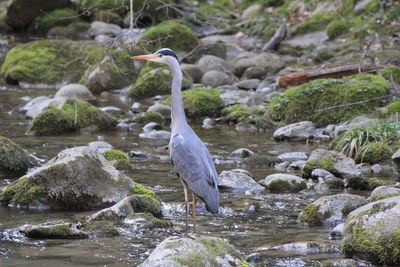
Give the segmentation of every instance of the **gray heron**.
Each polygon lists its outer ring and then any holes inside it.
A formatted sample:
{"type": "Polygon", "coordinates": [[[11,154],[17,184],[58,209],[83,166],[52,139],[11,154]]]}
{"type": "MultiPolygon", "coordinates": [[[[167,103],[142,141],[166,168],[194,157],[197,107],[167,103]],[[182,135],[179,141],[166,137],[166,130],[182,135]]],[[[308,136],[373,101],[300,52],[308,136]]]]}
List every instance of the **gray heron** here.
{"type": "Polygon", "coordinates": [[[182,81],[182,70],[177,56],[171,49],[163,48],[152,54],[137,56],[131,58],[136,59],[142,59],[167,64],[172,72],[172,78],[171,94],[172,98],[171,111],[171,136],[169,144],[169,150],[172,164],[183,186],[185,201],[185,236],[188,236],[188,222],[189,204],[188,195],[190,189],[193,199],[192,203],[193,215],[193,233],[196,233],[196,197],[202,200],[205,204],[207,210],[213,214],[218,213],[219,205],[219,195],[216,170],[213,161],[207,148],[189,125],[186,118],[181,91],[182,81]]]}

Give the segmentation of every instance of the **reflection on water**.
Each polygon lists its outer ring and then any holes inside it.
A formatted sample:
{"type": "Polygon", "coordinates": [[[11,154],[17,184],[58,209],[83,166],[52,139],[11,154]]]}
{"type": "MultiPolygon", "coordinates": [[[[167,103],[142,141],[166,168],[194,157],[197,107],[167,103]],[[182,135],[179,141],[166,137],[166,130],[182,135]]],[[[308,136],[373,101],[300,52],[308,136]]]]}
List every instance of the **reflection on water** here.
{"type": "MultiPolygon", "coordinates": [[[[86,266],[93,265],[122,266],[126,265],[135,266],[144,260],[155,246],[169,235],[182,233],[184,226],[182,212],[183,192],[179,181],[172,170],[169,160],[136,158],[132,162],[132,169],[125,172],[136,181],[153,188],[170,209],[166,214],[168,219],[174,223],[174,227],[166,230],[153,231],[138,233],[126,227],[121,228],[122,235],[118,237],[81,240],[35,240],[24,238],[15,228],[28,223],[33,224],[59,220],[77,222],[92,212],[85,213],[50,211],[32,211],[0,206],[0,266],[86,266]]],[[[279,194],[241,195],[222,191],[221,202],[223,214],[211,215],[205,212],[204,206],[199,205],[198,212],[199,232],[226,238],[246,255],[263,247],[290,242],[309,240],[325,242],[329,240],[329,228],[310,228],[296,222],[297,217],[303,207],[311,202],[317,196],[308,194],[279,194]]],[[[30,153],[45,161],[53,157],[60,151],[69,147],[84,145],[92,141],[103,140],[124,151],[143,151],[157,155],[169,155],[163,148],[169,142],[165,140],[147,140],[138,137],[139,132],[104,132],[93,134],[70,134],[61,136],[45,137],[27,136],[25,132],[27,121],[18,109],[25,103],[20,97],[27,96],[50,95],[55,92],[51,90],[0,90],[0,134],[11,138],[30,153]]],[[[233,150],[243,146],[260,153],[273,151],[277,153],[296,151],[309,152],[324,144],[284,143],[276,143],[271,140],[271,131],[264,133],[238,132],[222,124],[213,129],[203,130],[197,122],[195,130],[204,141],[211,144],[210,150],[214,158],[224,161],[233,150]]],[[[257,266],[308,266],[326,258],[343,257],[339,254],[331,252],[319,255],[293,255],[289,252],[267,253],[260,250],[260,259],[256,261],[257,266]]],[[[128,111],[130,102],[121,102],[117,96],[108,101],[96,103],[99,105],[114,105],[128,111]]],[[[253,168],[248,169],[256,181],[275,171],[270,169],[253,168]]],[[[238,167],[236,163],[216,165],[218,172],[238,167]]],[[[12,179],[1,180],[0,186],[12,182],[12,179]]]]}

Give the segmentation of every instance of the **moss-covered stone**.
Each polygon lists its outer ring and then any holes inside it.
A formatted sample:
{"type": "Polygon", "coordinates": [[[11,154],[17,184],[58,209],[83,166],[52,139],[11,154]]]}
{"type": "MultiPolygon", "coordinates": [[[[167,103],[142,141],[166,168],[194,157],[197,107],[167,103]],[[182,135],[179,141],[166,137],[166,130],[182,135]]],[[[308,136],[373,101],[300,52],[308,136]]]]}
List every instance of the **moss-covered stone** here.
{"type": "MultiPolygon", "coordinates": [[[[193,89],[182,92],[184,107],[187,117],[192,118],[199,118],[207,116],[216,116],[224,106],[224,102],[220,97],[220,93],[217,89],[198,88],[193,89]]],[[[171,103],[171,97],[168,97],[163,103],[170,105],[171,103]]]]}
{"type": "Polygon", "coordinates": [[[320,206],[318,205],[311,204],[309,205],[303,209],[299,216],[299,220],[303,222],[307,223],[311,225],[322,225],[323,223],[321,213],[320,215],[319,210],[320,206]]]}
{"type": "Polygon", "coordinates": [[[400,101],[395,101],[391,103],[387,106],[387,113],[389,114],[393,114],[400,113],[400,101]]]}
{"type": "Polygon", "coordinates": [[[50,12],[44,16],[36,18],[32,23],[30,26],[30,30],[44,33],[48,32],[51,28],[53,28],[57,26],[65,26],[71,23],[79,21],[78,20],[77,12],[71,9],[67,8],[65,9],[57,9],[50,12]]]}
{"type": "Polygon", "coordinates": [[[78,42],[62,40],[41,40],[28,43],[17,45],[7,53],[4,63],[1,67],[0,74],[8,82],[14,83],[20,81],[32,83],[41,83],[52,84],[63,81],[68,82],[78,82],[87,67],[101,61],[108,50],[100,47],[91,42],[78,42]]]}
{"type": "Polygon", "coordinates": [[[222,114],[227,120],[237,122],[244,121],[250,114],[250,112],[248,108],[236,104],[225,108],[222,110],[222,114]]]}
{"type": "Polygon", "coordinates": [[[164,121],[164,117],[161,113],[154,111],[148,111],[150,112],[145,112],[140,114],[135,117],[135,122],[141,123],[144,124],[151,122],[155,122],[160,124],[164,121]]]}
{"type": "Polygon", "coordinates": [[[145,45],[146,49],[150,51],[155,51],[160,48],[167,47],[175,51],[189,51],[195,47],[199,42],[198,38],[192,30],[181,21],[177,20],[168,20],[157,25],[149,28],[140,39],[138,43],[145,45]],[[178,42],[175,40],[181,40],[178,42]]]}
{"type": "Polygon", "coordinates": [[[366,180],[368,184],[368,190],[371,191],[380,186],[390,185],[393,184],[393,181],[389,180],[387,180],[375,177],[370,177],[366,179],[366,180]]]}
{"type": "Polygon", "coordinates": [[[305,23],[301,25],[297,28],[296,33],[301,34],[303,34],[316,31],[325,29],[326,25],[337,18],[338,16],[339,15],[335,12],[331,11],[322,11],[318,13],[309,18],[305,23]]]}
{"type": "Polygon", "coordinates": [[[330,40],[333,40],[349,31],[349,23],[345,21],[339,20],[334,20],[329,23],[326,28],[327,34],[330,40]]]}
{"type": "Polygon", "coordinates": [[[334,172],[334,163],[333,159],[329,158],[322,158],[319,160],[310,160],[306,162],[302,169],[302,175],[304,178],[308,178],[311,177],[311,172],[316,169],[322,169],[326,170],[330,172],[334,172]]]}
{"type": "Polygon", "coordinates": [[[313,61],[317,63],[321,63],[326,61],[334,57],[335,55],[335,53],[330,49],[321,49],[320,51],[319,49],[313,58],[313,61]]]}
{"type": "Polygon", "coordinates": [[[10,139],[5,137],[0,137],[0,170],[13,172],[18,173],[22,173],[26,172],[31,164],[30,163],[29,155],[18,145],[10,139]]]}
{"type": "Polygon", "coordinates": [[[38,239],[83,239],[89,236],[85,233],[78,230],[72,229],[72,225],[68,224],[57,224],[53,225],[46,226],[48,225],[38,226],[28,226],[21,230],[27,237],[38,239]]]}
{"type": "Polygon", "coordinates": [[[120,150],[114,149],[106,151],[104,154],[103,154],[107,160],[111,161],[116,160],[121,160],[130,162],[129,161],[129,156],[124,152],[120,150]]]}
{"type": "Polygon", "coordinates": [[[91,126],[95,126],[97,129],[104,130],[111,129],[116,126],[116,119],[107,113],[101,111],[89,103],[85,101],[73,99],[69,99],[59,108],[54,106],[50,106],[43,112],[36,117],[31,123],[28,129],[28,131],[32,132],[37,135],[55,135],[65,133],[78,131],[91,126]]]}
{"type": "Polygon", "coordinates": [[[307,186],[306,182],[304,182],[298,183],[294,181],[280,180],[279,179],[270,182],[267,188],[273,193],[277,193],[294,192],[298,192],[302,190],[307,188],[307,186]]]}
{"type": "Polygon", "coordinates": [[[389,83],[381,77],[374,75],[362,74],[347,77],[342,79],[321,79],[312,81],[303,85],[286,90],[283,94],[272,99],[269,107],[269,111],[274,119],[282,120],[286,123],[291,123],[301,121],[313,121],[319,126],[341,122],[363,114],[369,113],[381,105],[378,100],[356,105],[349,105],[334,109],[327,110],[320,112],[316,112],[316,110],[322,110],[334,106],[348,104],[386,95],[389,91],[389,83]]]}
{"type": "Polygon", "coordinates": [[[133,213],[135,214],[131,214],[126,217],[126,220],[135,220],[139,219],[142,221],[144,218],[145,222],[141,225],[140,226],[147,229],[162,228],[167,228],[172,226],[172,222],[168,220],[157,218],[152,215],[153,214],[147,213],[133,213]]]}
{"type": "Polygon", "coordinates": [[[144,195],[153,198],[157,198],[156,193],[152,190],[145,187],[141,184],[136,182],[135,187],[132,193],[135,194],[140,195],[144,195]]]}
{"type": "Polygon", "coordinates": [[[113,236],[117,236],[121,235],[119,230],[114,224],[109,221],[105,220],[100,220],[98,221],[92,221],[83,223],[80,228],[82,230],[89,234],[91,236],[102,237],[113,236]]]}
{"type": "Polygon", "coordinates": [[[390,67],[386,67],[380,70],[379,69],[379,74],[388,81],[390,82],[393,81],[398,84],[400,85],[400,67],[398,66],[388,66],[390,67]]]}
{"type": "Polygon", "coordinates": [[[363,148],[364,153],[356,155],[358,156],[354,159],[358,162],[363,162],[373,164],[383,161],[388,160],[390,160],[391,156],[394,152],[392,147],[385,143],[379,142],[371,142],[363,148]]]}
{"type": "MultiPolygon", "coordinates": [[[[153,97],[151,96],[170,94],[171,90],[172,76],[169,70],[165,68],[158,68],[153,70],[145,72],[145,74],[138,77],[135,83],[128,89],[127,94],[129,96],[138,98],[153,97]]],[[[182,83],[182,88],[186,89],[191,87],[191,80],[184,76],[182,83]]]]}
{"type": "Polygon", "coordinates": [[[88,36],[87,31],[90,27],[90,23],[86,22],[74,22],[76,23],[72,23],[67,26],[57,26],[49,30],[47,35],[49,38],[68,39],[72,39],[76,40],[81,39],[88,39],[88,36]]]}

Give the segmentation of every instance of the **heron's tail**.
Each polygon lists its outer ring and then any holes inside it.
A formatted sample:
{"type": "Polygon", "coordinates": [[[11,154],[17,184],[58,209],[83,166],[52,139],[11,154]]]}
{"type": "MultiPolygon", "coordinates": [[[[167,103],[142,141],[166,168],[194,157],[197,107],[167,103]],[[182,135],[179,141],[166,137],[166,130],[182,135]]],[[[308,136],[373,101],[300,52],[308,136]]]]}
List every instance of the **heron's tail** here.
{"type": "Polygon", "coordinates": [[[207,211],[208,211],[213,214],[214,214],[218,213],[219,207],[219,193],[217,188],[212,194],[207,195],[204,201],[207,211]]]}

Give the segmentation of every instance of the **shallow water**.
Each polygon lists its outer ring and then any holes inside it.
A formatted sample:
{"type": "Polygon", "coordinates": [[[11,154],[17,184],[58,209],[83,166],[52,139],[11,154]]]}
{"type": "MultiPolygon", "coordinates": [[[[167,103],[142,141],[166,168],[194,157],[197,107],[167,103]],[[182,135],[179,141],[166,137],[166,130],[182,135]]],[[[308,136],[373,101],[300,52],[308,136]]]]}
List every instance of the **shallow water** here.
{"type": "MultiPolygon", "coordinates": [[[[249,195],[222,191],[221,198],[222,214],[212,215],[207,213],[201,204],[198,208],[198,231],[202,233],[226,238],[247,256],[253,252],[258,252],[260,257],[253,263],[257,266],[319,266],[323,259],[343,258],[337,249],[322,253],[273,250],[265,251],[265,247],[295,241],[314,241],[329,242],[333,247],[337,247],[338,241],[330,240],[330,228],[310,227],[297,223],[296,219],[302,208],[317,198],[316,192],[297,194],[269,194],[249,195]],[[260,209],[254,209],[259,203],[260,209]]],[[[102,265],[113,266],[135,266],[142,262],[156,245],[169,235],[183,233],[184,227],[182,208],[176,212],[168,214],[166,218],[173,222],[174,228],[138,233],[127,227],[121,227],[122,236],[110,238],[94,238],[86,240],[35,240],[26,238],[13,229],[22,225],[58,221],[77,222],[93,212],[36,211],[6,207],[0,207],[0,266],[98,266],[102,265]]],[[[143,139],[138,137],[139,132],[124,132],[112,131],[93,134],[72,134],[48,137],[40,137],[30,136],[25,133],[28,122],[19,110],[26,102],[19,97],[55,94],[53,90],[25,89],[0,87],[0,135],[11,138],[29,152],[45,162],[62,150],[70,147],[84,145],[92,141],[103,140],[124,151],[144,151],[161,156],[169,154],[163,147],[167,145],[168,140],[159,140],[143,139]]],[[[277,143],[271,140],[272,130],[264,133],[238,132],[231,127],[221,125],[209,130],[202,129],[199,123],[193,123],[195,130],[204,141],[210,144],[210,151],[216,161],[221,163],[216,166],[218,172],[240,167],[249,170],[256,181],[275,171],[271,169],[259,168],[251,168],[227,161],[229,153],[240,147],[247,147],[253,151],[275,154],[298,151],[310,152],[318,147],[326,147],[325,143],[277,143]]],[[[172,170],[169,160],[155,159],[132,159],[132,169],[124,172],[136,181],[152,188],[157,192],[162,201],[176,207],[182,207],[183,192],[179,181],[172,170]]],[[[98,100],[97,106],[117,106],[127,111],[131,102],[116,95],[98,100]]],[[[7,179],[0,179],[0,187],[13,181],[12,176],[7,179]]]]}

